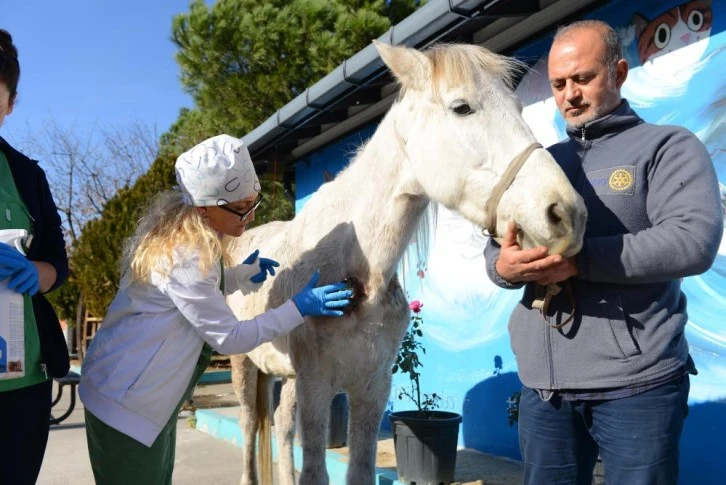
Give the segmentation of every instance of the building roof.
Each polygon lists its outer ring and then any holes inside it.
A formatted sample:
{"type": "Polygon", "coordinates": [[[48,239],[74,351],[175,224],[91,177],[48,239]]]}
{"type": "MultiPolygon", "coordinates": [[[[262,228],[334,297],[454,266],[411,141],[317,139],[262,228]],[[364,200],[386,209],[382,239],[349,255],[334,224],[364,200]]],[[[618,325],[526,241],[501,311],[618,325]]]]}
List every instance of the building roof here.
{"type": "MultiPolygon", "coordinates": [[[[293,165],[321,147],[369,122],[379,119],[391,105],[398,90],[374,46],[371,44],[348,59],[327,75],[280,109],[243,138],[259,173],[266,173],[274,178],[291,180],[293,165]]],[[[526,42],[559,24],[564,23],[605,2],[601,0],[429,0],[426,4],[377,39],[391,45],[404,45],[421,49],[439,42],[463,42],[479,44],[506,55],[526,42]]]]}

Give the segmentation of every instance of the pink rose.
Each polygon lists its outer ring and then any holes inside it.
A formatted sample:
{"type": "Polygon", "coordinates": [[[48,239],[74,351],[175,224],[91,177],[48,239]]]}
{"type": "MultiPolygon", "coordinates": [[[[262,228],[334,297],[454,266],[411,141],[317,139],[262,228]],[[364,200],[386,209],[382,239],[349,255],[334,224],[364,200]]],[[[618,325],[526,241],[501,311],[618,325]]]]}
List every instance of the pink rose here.
{"type": "Polygon", "coordinates": [[[414,300],[409,303],[409,306],[411,310],[415,313],[419,313],[423,307],[423,303],[418,300],[414,300]]]}

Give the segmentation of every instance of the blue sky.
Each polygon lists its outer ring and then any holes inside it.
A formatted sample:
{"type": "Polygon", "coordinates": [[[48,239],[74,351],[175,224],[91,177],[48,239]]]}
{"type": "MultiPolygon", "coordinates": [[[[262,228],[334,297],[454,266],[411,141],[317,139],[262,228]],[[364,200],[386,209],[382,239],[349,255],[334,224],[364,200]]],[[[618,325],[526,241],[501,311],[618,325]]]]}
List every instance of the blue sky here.
{"type": "Polygon", "coordinates": [[[179,79],[179,70],[174,59],[175,46],[171,41],[171,21],[175,14],[187,12],[189,0],[128,0],[124,1],[102,0],[12,0],[3,3],[0,27],[10,32],[19,51],[21,70],[18,101],[13,113],[6,118],[0,133],[11,142],[27,133],[28,125],[31,130],[54,118],[61,126],[74,126],[82,134],[91,132],[94,127],[124,126],[136,120],[155,127],[159,134],[165,132],[178,115],[180,108],[193,106],[193,101],[182,89],[179,79]]]}

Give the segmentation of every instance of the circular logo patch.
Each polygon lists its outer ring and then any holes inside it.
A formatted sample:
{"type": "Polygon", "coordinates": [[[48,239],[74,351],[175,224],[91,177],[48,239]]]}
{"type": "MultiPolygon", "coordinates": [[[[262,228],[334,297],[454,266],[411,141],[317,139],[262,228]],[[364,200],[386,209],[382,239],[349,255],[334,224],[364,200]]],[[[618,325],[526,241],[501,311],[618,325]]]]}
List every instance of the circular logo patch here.
{"type": "Polygon", "coordinates": [[[626,190],[631,187],[633,182],[633,178],[631,174],[627,170],[621,169],[617,169],[611,173],[608,181],[610,189],[617,191],[622,191],[626,190]]]}

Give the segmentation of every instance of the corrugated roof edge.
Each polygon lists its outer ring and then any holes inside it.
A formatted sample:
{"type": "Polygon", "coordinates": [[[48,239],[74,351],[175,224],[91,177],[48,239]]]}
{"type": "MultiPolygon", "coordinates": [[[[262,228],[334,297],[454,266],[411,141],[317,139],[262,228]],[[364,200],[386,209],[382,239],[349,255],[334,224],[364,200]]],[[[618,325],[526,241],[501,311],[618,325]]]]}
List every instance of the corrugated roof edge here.
{"type": "MultiPolygon", "coordinates": [[[[310,87],[276,112],[242,139],[254,157],[256,151],[270,141],[302,123],[311,116],[322,110],[341,95],[370,79],[385,67],[374,45],[370,44],[347,60],[319,81],[310,87]]],[[[394,45],[405,45],[415,47],[424,47],[419,44],[432,37],[443,28],[458,20],[462,22],[477,15],[477,9],[492,0],[432,0],[378,38],[382,42],[394,45]]]]}

